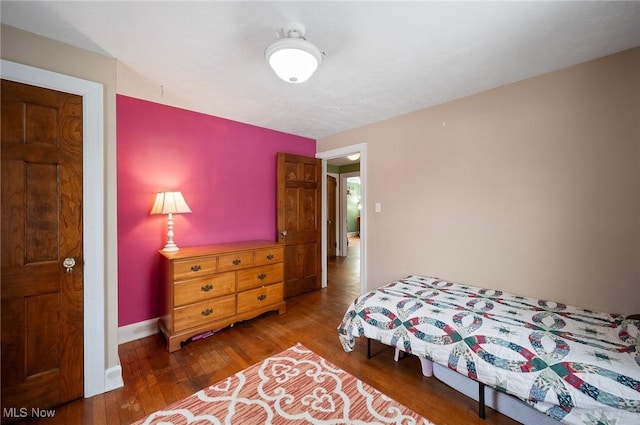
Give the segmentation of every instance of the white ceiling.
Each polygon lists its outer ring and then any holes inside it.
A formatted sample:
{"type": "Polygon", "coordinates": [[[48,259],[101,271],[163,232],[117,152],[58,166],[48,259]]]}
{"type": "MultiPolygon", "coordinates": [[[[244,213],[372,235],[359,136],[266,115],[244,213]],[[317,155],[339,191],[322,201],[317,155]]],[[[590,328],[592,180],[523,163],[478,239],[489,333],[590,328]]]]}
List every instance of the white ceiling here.
{"type": "Polygon", "coordinates": [[[640,45],[640,2],[419,2],[317,1],[295,2],[222,2],[216,1],[182,2],[150,1],[18,2],[1,0],[0,9],[2,23],[117,58],[117,93],[167,104],[272,129],[316,139],[459,98],[640,45]],[[264,61],[264,50],[275,38],[276,30],[291,21],[303,23],[307,30],[306,38],[326,54],[320,68],[310,80],[302,84],[288,84],[278,79],[264,61]]]}

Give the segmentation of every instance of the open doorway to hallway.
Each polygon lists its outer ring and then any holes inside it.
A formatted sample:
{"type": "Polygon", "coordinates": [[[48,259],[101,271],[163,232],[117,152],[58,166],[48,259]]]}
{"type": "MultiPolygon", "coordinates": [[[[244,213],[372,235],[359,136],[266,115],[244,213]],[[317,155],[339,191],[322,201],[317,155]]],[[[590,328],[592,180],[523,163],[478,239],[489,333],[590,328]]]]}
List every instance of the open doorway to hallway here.
{"type": "Polygon", "coordinates": [[[361,184],[358,163],[345,157],[329,160],[327,169],[333,171],[327,173],[326,186],[326,205],[327,217],[326,221],[327,269],[327,286],[340,286],[345,290],[360,291],[360,215],[362,207],[361,198],[361,184]],[[359,171],[340,172],[355,169],[359,171]],[[335,165],[346,163],[346,166],[335,165]]]}
{"type": "Polygon", "coordinates": [[[363,292],[366,286],[366,143],[360,144],[318,153],[315,157],[323,159],[323,206],[322,228],[323,242],[322,246],[323,272],[323,287],[336,284],[349,286],[355,283],[359,293],[363,292]],[[334,179],[337,183],[337,187],[334,192],[328,183],[334,179]],[[330,224],[335,216],[335,226],[330,224]],[[335,202],[328,197],[335,196],[335,202]],[[335,245],[335,258],[333,249],[335,245]]]}

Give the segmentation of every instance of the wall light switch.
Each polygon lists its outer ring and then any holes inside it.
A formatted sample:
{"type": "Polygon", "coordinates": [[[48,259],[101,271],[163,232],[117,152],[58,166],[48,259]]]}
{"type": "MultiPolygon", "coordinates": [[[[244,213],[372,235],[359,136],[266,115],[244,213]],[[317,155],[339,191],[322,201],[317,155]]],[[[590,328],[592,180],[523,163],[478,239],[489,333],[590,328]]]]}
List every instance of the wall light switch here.
{"type": "Polygon", "coordinates": [[[381,212],[381,203],[377,202],[376,204],[375,202],[375,212],[377,213],[381,212]]]}

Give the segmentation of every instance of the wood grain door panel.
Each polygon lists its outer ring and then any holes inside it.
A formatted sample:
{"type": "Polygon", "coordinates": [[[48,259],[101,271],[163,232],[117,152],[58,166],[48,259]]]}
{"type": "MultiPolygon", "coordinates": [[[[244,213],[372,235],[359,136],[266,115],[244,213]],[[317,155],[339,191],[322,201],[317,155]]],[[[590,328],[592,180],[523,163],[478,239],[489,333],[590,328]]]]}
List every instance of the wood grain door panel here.
{"type": "Polygon", "coordinates": [[[1,254],[2,408],[47,408],[81,397],[83,393],[83,310],[82,245],[82,97],[3,80],[1,84],[1,142],[2,206],[1,215],[2,249],[1,254]],[[66,257],[75,258],[76,266],[68,273],[62,263],[66,257]]]}
{"type": "Polygon", "coordinates": [[[277,177],[278,185],[277,198],[278,212],[277,216],[279,241],[285,246],[284,297],[288,298],[321,288],[321,178],[322,172],[320,159],[282,153],[278,153],[277,177]]]}

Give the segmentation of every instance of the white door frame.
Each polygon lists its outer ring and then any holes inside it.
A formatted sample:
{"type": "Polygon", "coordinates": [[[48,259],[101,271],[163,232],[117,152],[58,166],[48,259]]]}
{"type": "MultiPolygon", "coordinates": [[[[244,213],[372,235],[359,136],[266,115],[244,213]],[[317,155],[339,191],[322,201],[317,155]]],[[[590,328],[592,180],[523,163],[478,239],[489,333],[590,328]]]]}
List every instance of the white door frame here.
{"type": "Polygon", "coordinates": [[[367,189],[366,156],[366,143],[361,143],[344,147],[316,153],[316,158],[322,159],[322,216],[321,229],[322,239],[321,248],[322,270],[322,286],[324,289],[327,285],[327,254],[326,223],[327,215],[326,211],[327,199],[326,177],[327,173],[327,160],[343,157],[353,154],[360,153],[361,199],[362,207],[361,211],[360,230],[360,293],[364,293],[366,287],[367,251],[366,247],[367,205],[367,199],[366,195],[367,189]]]}
{"type": "Polygon", "coordinates": [[[83,97],[83,253],[84,265],[83,274],[84,298],[84,398],[105,392],[107,379],[106,360],[105,299],[105,259],[104,186],[104,126],[103,85],[97,83],[9,61],[2,59],[1,64],[1,78],[17,82],[79,95],[83,97]]]}

